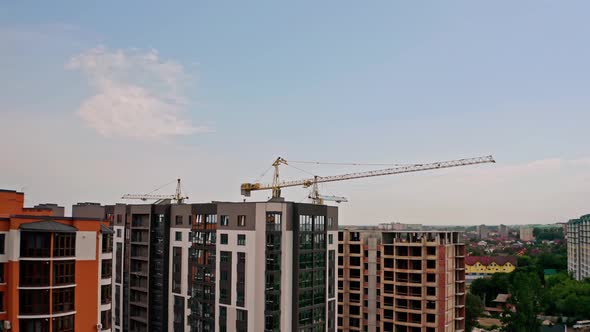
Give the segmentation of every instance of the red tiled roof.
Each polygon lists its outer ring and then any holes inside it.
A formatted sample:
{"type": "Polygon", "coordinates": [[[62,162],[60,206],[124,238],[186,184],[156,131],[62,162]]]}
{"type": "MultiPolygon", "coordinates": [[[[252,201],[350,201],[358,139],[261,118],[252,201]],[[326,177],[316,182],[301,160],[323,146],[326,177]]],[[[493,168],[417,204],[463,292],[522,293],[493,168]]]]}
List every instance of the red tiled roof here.
{"type": "Polygon", "coordinates": [[[508,262],[515,266],[517,265],[517,258],[513,256],[467,256],[465,259],[465,265],[474,265],[478,262],[483,265],[487,266],[494,262],[498,265],[501,266],[505,265],[508,262]]]}

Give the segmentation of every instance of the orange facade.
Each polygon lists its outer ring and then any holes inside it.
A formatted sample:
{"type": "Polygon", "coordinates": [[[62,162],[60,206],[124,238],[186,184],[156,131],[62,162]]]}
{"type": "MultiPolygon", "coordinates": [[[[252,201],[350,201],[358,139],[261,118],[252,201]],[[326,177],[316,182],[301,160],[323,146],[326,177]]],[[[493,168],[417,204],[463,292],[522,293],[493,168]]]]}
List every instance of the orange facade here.
{"type": "Polygon", "coordinates": [[[110,307],[110,290],[109,294],[109,305],[101,305],[101,285],[109,281],[101,273],[101,260],[111,258],[101,244],[105,235],[101,231],[101,225],[108,227],[108,222],[95,219],[81,218],[53,217],[51,209],[24,208],[24,194],[12,191],[0,190],[0,232],[4,238],[4,250],[0,256],[4,274],[0,286],[4,306],[0,313],[0,332],[9,326],[11,331],[96,331],[101,321],[101,307],[110,307]],[[47,239],[46,246],[40,249],[36,246],[39,239],[47,239]],[[41,249],[45,255],[38,256],[25,254],[29,252],[39,253],[41,249]],[[28,300],[20,299],[27,292],[28,300]],[[66,231],[60,229],[61,225],[68,227],[66,231]],[[47,277],[34,276],[39,272],[47,277]],[[33,242],[26,242],[28,238],[35,238],[33,242]],[[40,284],[34,284],[38,279],[40,284]]]}

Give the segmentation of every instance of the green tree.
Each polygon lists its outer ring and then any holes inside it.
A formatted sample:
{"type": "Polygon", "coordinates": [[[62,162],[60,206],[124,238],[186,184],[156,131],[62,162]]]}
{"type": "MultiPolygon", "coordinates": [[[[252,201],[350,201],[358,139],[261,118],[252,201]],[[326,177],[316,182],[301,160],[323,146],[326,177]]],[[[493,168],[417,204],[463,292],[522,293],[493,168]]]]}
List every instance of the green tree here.
{"type": "Polygon", "coordinates": [[[495,273],[489,278],[483,278],[477,279],[473,281],[470,287],[471,292],[475,295],[479,296],[480,298],[484,299],[485,305],[490,306],[494,303],[491,302],[496,298],[498,294],[503,293],[508,293],[509,288],[510,284],[511,274],[505,273],[495,273]]]}
{"type": "Polygon", "coordinates": [[[518,271],[514,273],[510,289],[511,297],[509,302],[515,306],[515,311],[506,310],[503,317],[504,326],[503,331],[508,332],[538,332],[540,329],[540,325],[537,319],[537,315],[540,311],[539,297],[541,289],[540,281],[535,273],[527,273],[518,271]]]}
{"type": "Polygon", "coordinates": [[[466,321],[465,325],[466,327],[465,331],[472,331],[473,327],[475,327],[477,323],[477,319],[481,316],[484,310],[484,306],[482,300],[477,296],[468,292],[466,299],[466,309],[465,313],[466,315],[465,319],[466,321]]]}

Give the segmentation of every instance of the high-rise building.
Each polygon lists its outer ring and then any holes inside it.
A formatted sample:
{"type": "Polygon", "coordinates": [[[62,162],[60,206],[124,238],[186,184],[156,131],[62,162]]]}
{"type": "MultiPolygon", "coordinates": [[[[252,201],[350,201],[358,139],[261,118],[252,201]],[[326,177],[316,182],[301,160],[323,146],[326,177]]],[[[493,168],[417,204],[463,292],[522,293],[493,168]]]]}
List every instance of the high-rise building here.
{"type": "Polygon", "coordinates": [[[24,194],[16,191],[0,190],[0,320],[2,324],[1,330],[24,331],[111,331],[111,312],[112,230],[107,227],[108,223],[102,219],[63,217],[63,208],[54,205],[40,205],[34,208],[24,208],[24,194]]]}
{"type": "Polygon", "coordinates": [[[114,304],[113,309],[114,331],[175,331],[179,330],[202,331],[336,331],[336,274],[338,215],[336,207],[278,201],[265,202],[217,202],[205,204],[153,204],[102,206],[90,203],[84,203],[72,209],[79,215],[100,215],[112,221],[115,234],[114,241],[114,304]]]}
{"type": "Polygon", "coordinates": [[[217,233],[215,318],[218,323],[218,331],[336,331],[336,269],[338,221],[337,208],[328,206],[285,202],[262,202],[258,203],[217,203],[218,226],[217,233]]]}
{"type": "Polygon", "coordinates": [[[504,238],[508,237],[510,232],[510,228],[507,225],[501,224],[498,227],[498,234],[499,236],[504,238]]]}
{"type": "Polygon", "coordinates": [[[479,239],[487,239],[489,236],[489,228],[485,225],[477,225],[476,228],[477,235],[479,239]]]}
{"type": "Polygon", "coordinates": [[[573,275],[576,280],[582,280],[590,277],[590,214],[579,217],[579,219],[574,219],[569,221],[567,227],[567,240],[568,262],[568,269],[573,275]]]}
{"type": "Polygon", "coordinates": [[[460,232],[434,231],[368,231],[351,229],[340,231],[339,274],[339,331],[424,331],[428,332],[441,331],[464,331],[465,307],[465,246],[460,232]],[[375,310],[369,299],[376,295],[375,310]],[[375,327],[371,322],[377,322],[375,327]]]}
{"type": "Polygon", "coordinates": [[[521,241],[528,242],[536,240],[533,234],[533,229],[532,227],[524,226],[520,226],[520,237],[521,241]]]}

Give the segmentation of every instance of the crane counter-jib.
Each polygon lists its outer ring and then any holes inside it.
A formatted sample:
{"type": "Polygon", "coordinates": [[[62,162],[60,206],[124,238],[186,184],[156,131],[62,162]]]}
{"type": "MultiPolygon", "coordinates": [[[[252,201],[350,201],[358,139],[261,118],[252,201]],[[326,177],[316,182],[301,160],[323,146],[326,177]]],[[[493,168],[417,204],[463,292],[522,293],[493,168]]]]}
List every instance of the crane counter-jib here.
{"type": "Polygon", "coordinates": [[[463,159],[424,164],[417,164],[363,172],[358,172],[333,176],[320,176],[313,178],[289,181],[283,181],[276,184],[246,183],[241,185],[241,189],[242,195],[249,196],[251,191],[265,190],[289,187],[300,186],[309,187],[316,183],[322,183],[356,179],[379,176],[389,175],[413,172],[455,167],[472,165],[486,163],[494,163],[495,161],[491,155],[482,157],[463,159]]]}

